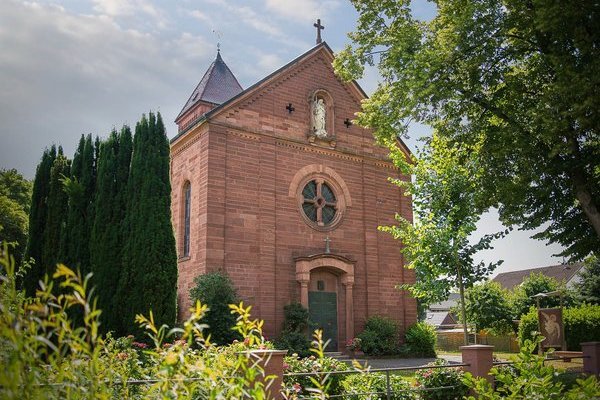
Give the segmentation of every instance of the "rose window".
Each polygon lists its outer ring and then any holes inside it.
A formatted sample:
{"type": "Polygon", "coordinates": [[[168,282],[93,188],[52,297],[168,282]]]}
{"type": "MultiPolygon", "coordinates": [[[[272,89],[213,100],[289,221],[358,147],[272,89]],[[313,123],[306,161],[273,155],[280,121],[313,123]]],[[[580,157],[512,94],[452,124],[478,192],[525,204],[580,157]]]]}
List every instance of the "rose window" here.
{"type": "Polygon", "coordinates": [[[325,226],[331,224],[335,219],[337,211],[337,199],[332,189],[327,183],[317,180],[310,180],[305,186],[302,192],[303,201],[302,208],[305,215],[308,219],[314,222],[319,226],[325,226]]]}

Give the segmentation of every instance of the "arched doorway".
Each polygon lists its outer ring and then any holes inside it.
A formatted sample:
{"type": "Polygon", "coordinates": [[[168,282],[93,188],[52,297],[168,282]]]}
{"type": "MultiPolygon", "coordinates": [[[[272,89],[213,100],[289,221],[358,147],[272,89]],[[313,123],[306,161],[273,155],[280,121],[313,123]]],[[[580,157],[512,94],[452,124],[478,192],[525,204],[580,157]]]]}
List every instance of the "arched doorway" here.
{"type": "Polygon", "coordinates": [[[300,296],[301,304],[308,309],[312,320],[323,330],[324,340],[329,340],[330,344],[326,350],[333,351],[343,348],[343,344],[354,337],[353,291],[354,277],[354,262],[344,257],[328,253],[296,258],[296,278],[300,285],[300,296]]]}

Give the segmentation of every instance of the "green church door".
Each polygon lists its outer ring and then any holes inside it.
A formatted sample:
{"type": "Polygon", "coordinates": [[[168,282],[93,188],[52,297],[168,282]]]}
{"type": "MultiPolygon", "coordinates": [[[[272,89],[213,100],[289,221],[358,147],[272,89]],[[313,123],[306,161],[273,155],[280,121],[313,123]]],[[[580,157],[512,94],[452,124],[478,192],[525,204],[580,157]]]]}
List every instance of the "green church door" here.
{"type": "Polygon", "coordinates": [[[338,331],[337,322],[337,300],[335,292],[318,292],[308,291],[309,308],[309,314],[311,321],[317,326],[313,329],[322,329],[324,342],[328,340],[330,341],[325,350],[328,351],[338,351],[337,336],[338,331]]]}

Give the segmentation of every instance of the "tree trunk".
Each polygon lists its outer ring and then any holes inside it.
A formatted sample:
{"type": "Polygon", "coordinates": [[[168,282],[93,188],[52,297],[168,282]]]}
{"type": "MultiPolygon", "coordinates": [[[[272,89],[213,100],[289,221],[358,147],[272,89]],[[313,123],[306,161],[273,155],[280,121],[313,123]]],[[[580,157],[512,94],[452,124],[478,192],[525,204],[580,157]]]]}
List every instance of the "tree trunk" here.
{"type": "Polygon", "coordinates": [[[467,345],[469,344],[468,339],[468,333],[466,315],[465,298],[464,287],[460,266],[457,270],[457,274],[459,290],[460,297],[461,311],[461,319],[463,324],[464,338],[464,344],[467,345]]]}
{"type": "Polygon", "coordinates": [[[580,206],[597,235],[600,239],[600,213],[597,206],[594,201],[590,192],[586,187],[585,180],[581,174],[575,171],[572,175],[572,179],[574,186],[575,194],[580,206]]]}

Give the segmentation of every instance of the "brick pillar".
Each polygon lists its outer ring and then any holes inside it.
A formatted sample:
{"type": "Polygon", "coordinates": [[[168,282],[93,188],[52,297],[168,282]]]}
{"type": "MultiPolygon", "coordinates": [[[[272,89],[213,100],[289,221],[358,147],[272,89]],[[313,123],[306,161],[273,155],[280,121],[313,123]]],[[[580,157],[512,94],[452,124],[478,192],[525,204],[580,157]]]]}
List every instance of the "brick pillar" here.
{"type": "Polygon", "coordinates": [[[475,377],[482,377],[487,379],[491,383],[493,383],[493,378],[489,373],[493,365],[493,352],[494,346],[488,345],[471,345],[467,346],[461,346],[460,349],[462,353],[462,363],[470,365],[463,367],[465,371],[470,372],[475,377]]]}
{"type": "Polygon", "coordinates": [[[595,375],[600,377],[600,342],[586,342],[581,344],[583,355],[583,369],[586,374],[595,375]]]}
{"type": "Polygon", "coordinates": [[[283,399],[283,396],[281,392],[283,380],[284,367],[283,369],[284,356],[287,354],[287,350],[252,350],[241,352],[248,357],[250,363],[259,365],[263,370],[263,375],[259,377],[260,381],[265,385],[265,391],[268,399],[283,399]],[[275,376],[275,378],[265,381],[266,376],[275,376]]]}

